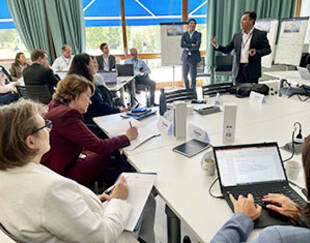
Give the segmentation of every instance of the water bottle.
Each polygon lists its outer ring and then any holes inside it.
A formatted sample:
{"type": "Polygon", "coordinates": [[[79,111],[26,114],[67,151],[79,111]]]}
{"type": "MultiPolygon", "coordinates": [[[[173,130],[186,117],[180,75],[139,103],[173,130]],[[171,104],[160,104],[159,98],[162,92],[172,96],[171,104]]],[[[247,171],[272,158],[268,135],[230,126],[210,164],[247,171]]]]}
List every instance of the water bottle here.
{"type": "Polygon", "coordinates": [[[167,109],[166,97],[164,92],[164,88],[161,88],[160,91],[161,91],[159,103],[159,112],[161,116],[163,116],[167,109]]]}

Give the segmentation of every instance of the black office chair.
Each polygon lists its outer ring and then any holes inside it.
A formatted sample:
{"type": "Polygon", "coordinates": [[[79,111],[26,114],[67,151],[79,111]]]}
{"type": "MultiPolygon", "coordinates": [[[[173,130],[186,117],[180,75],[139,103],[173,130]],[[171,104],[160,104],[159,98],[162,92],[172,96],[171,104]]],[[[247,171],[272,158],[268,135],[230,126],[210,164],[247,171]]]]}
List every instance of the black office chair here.
{"type": "Polygon", "coordinates": [[[218,93],[223,94],[227,93],[230,94],[233,86],[233,83],[231,82],[229,83],[223,83],[208,85],[202,87],[202,92],[203,96],[206,95],[210,96],[214,96],[218,93]]]}
{"type": "Polygon", "coordinates": [[[30,99],[35,101],[40,102],[44,104],[48,104],[51,101],[52,97],[47,86],[48,85],[27,85],[25,86],[17,86],[18,94],[19,92],[20,96],[26,99],[30,99]]]}
{"type": "Polygon", "coordinates": [[[206,73],[205,68],[206,70],[205,65],[206,67],[205,61],[205,57],[201,57],[201,61],[197,64],[197,77],[205,77],[212,76],[208,73],[206,73]]]}
{"type": "Polygon", "coordinates": [[[11,239],[15,241],[17,243],[24,243],[20,241],[16,238],[16,237],[9,232],[7,230],[0,222],[0,230],[7,236],[11,239]]]}
{"type": "Polygon", "coordinates": [[[190,90],[184,89],[179,89],[181,90],[169,91],[165,92],[166,100],[167,103],[171,103],[175,101],[188,101],[197,99],[197,94],[195,89],[188,89],[190,90]]]}
{"type": "Polygon", "coordinates": [[[17,91],[20,96],[21,97],[25,99],[29,99],[29,97],[25,86],[16,86],[17,91]]]}
{"type": "MultiPolygon", "coordinates": [[[[145,98],[146,106],[149,107],[150,105],[150,94],[149,90],[146,85],[142,84],[135,84],[136,86],[136,93],[138,94],[142,91],[146,92],[145,93],[145,98]]],[[[134,98],[137,103],[139,103],[137,99],[135,98],[134,98]]]]}
{"type": "Polygon", "coordinates": [[[214,69],[213,69],[215,77],[218,76],[225,76],[232,77],[232,76],[233,56],[229,55],[225,55],[227,56],[215,56],[214,63],[214,69]]]}

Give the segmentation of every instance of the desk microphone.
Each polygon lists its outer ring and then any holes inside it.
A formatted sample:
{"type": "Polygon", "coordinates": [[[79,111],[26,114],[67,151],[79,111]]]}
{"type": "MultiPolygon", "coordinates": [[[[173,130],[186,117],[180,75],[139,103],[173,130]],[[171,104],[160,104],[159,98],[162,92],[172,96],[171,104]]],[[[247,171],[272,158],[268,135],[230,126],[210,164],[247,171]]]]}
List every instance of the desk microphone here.
{"type": "Polygon", "coordinates": [[[226,144],[231,144],[234,142],[235,138],[236,121],[237,109],[237,105],[233,104],[225,104],[224,107],[223,127],[223,143],[226,144]]]}
{"type": "Polygon", "coordinates": [[[300,122],[295,122],[294,125],[294,129],[292,135],[292,141],[287,143],[283,146],[283,150],[284,149],[292,153],[292,155],[289,159],[291,159],[291,157],[293,157],[294,154],[298,154],[301,153],[303,145],[304,139],[302,135],[302,126],[300,122]],[[298,130],[298,133],[295,137],[295,135],[298,130]]]}
{"type": "Polygon", "coordinates": [[[300,122],[295,122],[294,124],[295,130],[296,132],[299,127],[298,133],[296,137],[294,137],[294,143],[297,144],[302,144],[304,141],[304,139],[302,135],[302,127],[300,122]]]}

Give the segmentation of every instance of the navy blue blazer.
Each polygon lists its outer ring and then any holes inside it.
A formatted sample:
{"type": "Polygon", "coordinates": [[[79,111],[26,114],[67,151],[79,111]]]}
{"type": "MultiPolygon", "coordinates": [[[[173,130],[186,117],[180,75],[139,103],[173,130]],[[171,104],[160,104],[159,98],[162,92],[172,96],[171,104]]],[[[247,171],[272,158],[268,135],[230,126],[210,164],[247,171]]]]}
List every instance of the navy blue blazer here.
{"type": "Polygon", "coordinates": [[[93,125],[95,124],[93,120],[94,117],[102,116],[112,114],[119,113],[120,109],[119,108],[111,107],[108,103],[104,95],[98,87],[96,86],[95,92],[93,96],[91,98],[92,104],[90,104],[87,111],[84,115],[84,119],[85,123],[89,125],[93,125]]]}
{"type": "Polygon", "coordinates": [[[189,52],[191,52],[191,55],[190,62],[197,63],[201,61],[200,51],[199,50],[201,43],[201,33],[197,31],[194,31],[194,32],[191,39],[188,31],[183,33],[181,41],[181,47],[183,48],[182,59],[183,63],[189,56],[189,52]],[[194,44],[195,44],[195,46],[191,45],[194,44]]]}
{"type": "MultiPolygon", "coordinates": [[[[271,53],[271,49],[267,37],[266,38],[267,33],[254,28],[253,33],[250,44],[250,49],[255,48],[257,53],[253,56],[249,56],[248,71],[249,69],[249,79],[256,79],[261,77],[261,57],[262,57],[271,53]]],[[[241,50],[242,34],[241,32],[234,35],[233,39],[231,41],[227,46],[223,46],[219,45],[218,49],[214,50],[226,53],[230,53],[234,49],[235,51],[232,75],[234,79],[237,77],[239,70],[241,50]]]]}

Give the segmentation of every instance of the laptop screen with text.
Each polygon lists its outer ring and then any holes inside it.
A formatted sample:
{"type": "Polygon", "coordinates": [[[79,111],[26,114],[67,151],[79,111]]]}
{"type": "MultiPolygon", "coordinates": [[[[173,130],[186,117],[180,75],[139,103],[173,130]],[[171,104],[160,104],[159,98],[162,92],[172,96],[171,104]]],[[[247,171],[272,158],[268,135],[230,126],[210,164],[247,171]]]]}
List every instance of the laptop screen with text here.
{"type": "Polygon", "coordinates": [[[282,181],[286,181],[286,178],[280,155],[276,143],[275,145],[243,146],[237,147],[217,148],[215,151],[216,159],[220,177],[222,186],[226,187],[233,186],[260,183],[282,181]]]}

